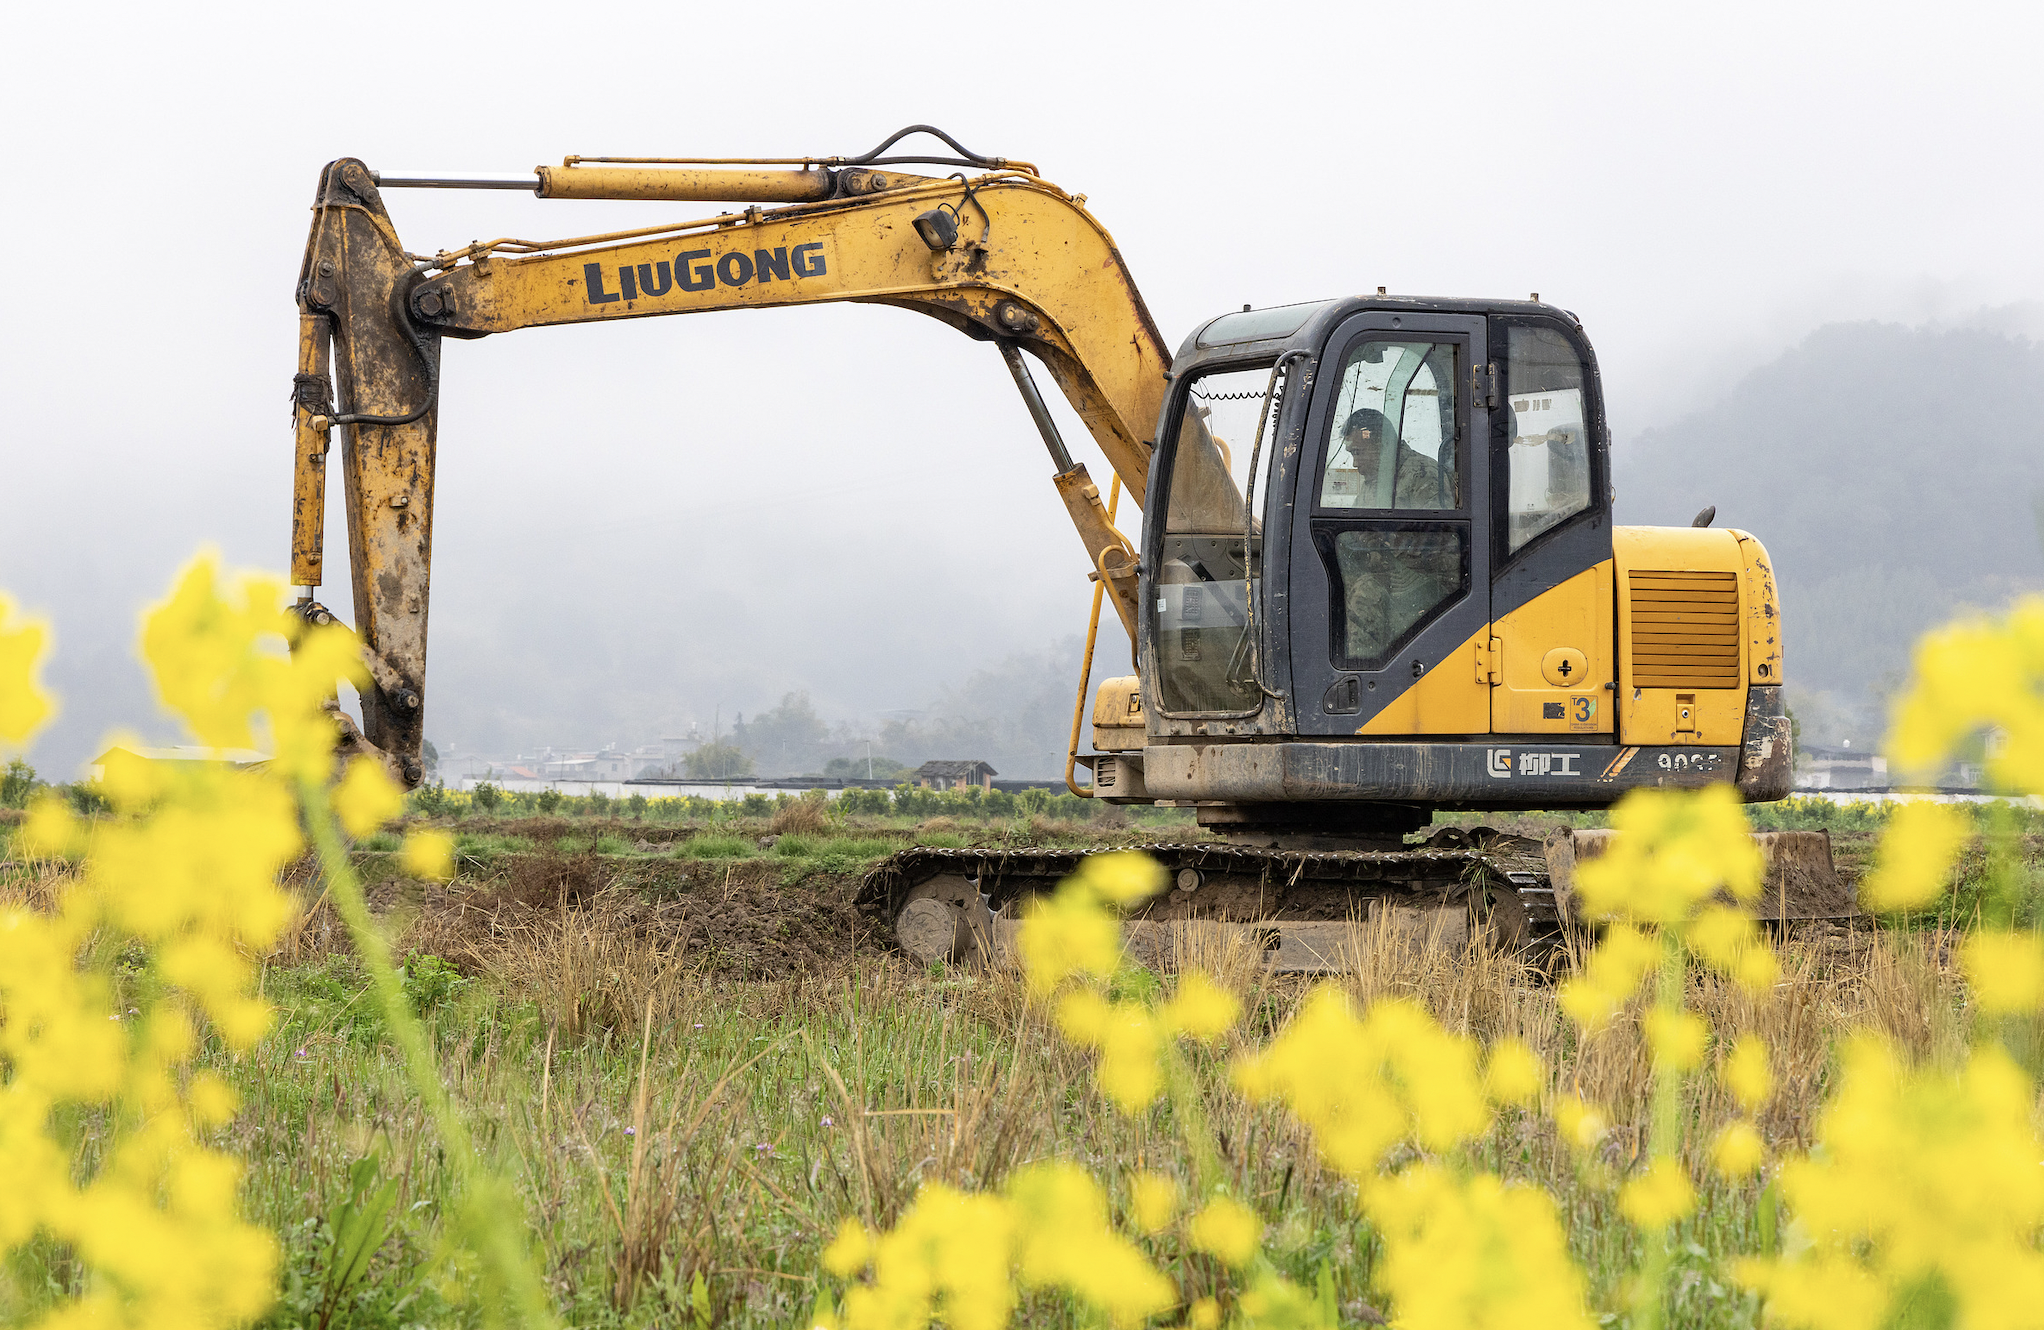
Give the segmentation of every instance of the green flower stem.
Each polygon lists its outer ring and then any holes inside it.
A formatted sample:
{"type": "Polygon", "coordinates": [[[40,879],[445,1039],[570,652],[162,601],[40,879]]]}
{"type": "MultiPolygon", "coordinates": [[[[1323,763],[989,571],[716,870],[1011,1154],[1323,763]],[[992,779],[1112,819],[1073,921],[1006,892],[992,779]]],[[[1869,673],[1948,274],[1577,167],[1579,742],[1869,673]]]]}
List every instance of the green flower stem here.
{"type": "Polygon", "coordinates": [[[1220,1184],[1220,1167],[1211,1132],[1208,1128],[1199,1079],[1174,1039],[1166,1039],[1163,1057],[1165,1085],[1175,1124],[1194,1165],[1196,1193],[1203,1198],[1212,1196],[1220,1184]]]}
{"type": "Polygon", "coordinates": [[[516,1198],[501,1181],[482,1167],[465,1123],[449,1099],[421,1025],[411,1012],[393,963],[388,942],[374,924],[322,784],[302,781],[300,796],[309,833],[331,897],[351,935],[358,956],[369,973],[390,1034],[403,1057],[409,1082],[434,1122],[459,1185],[460,1227],[483,1267],[485,1287],[494,1289],[519,1325],[552,1328],[555,1324],[548,1296],[526,1250],[516,1198]]]}
{"type": "MultiPolygon", "coordinates": [[[[1659,1330],[1665,1318],[1665,1294],[1672,1253],[1673,1223],[1644,1232],[1645,1250],[1634,1298],[1633,1330],[1659,1330]]],[[[1678,1166],[1683,1127],[1681,1111],[1682,1071],[1655,1060],[1648,1143],[1649,1165],[1672,1159],[1678,1166]]],[[[1665,1020],[1679,1017],[1683,1010],[1686,980],[1683,945],[1673,924],[1661,925],[1662,958],[1656,981],[1655,1009],[1665,1020]]]]}

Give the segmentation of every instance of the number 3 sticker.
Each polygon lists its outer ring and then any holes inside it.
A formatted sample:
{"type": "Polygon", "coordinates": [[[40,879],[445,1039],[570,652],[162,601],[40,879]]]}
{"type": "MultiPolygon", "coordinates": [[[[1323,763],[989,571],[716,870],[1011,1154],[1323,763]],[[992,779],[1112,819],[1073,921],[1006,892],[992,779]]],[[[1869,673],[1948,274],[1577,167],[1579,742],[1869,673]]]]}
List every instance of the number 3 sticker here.
{"type": "Polygon", "coordinates": [[[1592,696],[1571,695],[1569,699],[1569,721],[1572,730],[1589,730],[1595,728],[1596,697],[1592,696]]]}

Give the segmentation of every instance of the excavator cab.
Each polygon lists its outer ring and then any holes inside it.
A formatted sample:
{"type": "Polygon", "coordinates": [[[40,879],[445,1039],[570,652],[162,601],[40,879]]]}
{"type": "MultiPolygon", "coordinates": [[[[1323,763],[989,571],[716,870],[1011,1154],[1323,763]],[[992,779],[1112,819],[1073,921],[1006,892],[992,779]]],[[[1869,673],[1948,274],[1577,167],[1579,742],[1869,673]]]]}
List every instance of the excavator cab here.
{"type": "Polygon", "coordinates": [[[1575,317],[1544,304],[1376,297],[1250,310],[1214,318],[1185,341],[1174,362],[1145,501],[1139,657],[1147,729],[1141,757],[1127,744],[1095,764],[1109,797],[1181,800],[1298,820],[1304,804],[1492,808],[1610,805],[1630,786],[1735,780],[1750,798],[1779,798],[1786,779],[1775,606],[1765,551],[1745,533],[1613,527],[1608,432],[1594,352],[1575,317]]]}

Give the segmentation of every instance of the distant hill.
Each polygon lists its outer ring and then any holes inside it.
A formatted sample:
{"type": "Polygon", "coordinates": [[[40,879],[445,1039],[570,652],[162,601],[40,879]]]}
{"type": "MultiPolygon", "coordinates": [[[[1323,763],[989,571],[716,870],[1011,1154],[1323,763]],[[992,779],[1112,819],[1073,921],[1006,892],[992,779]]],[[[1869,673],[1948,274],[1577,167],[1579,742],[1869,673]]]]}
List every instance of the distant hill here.
{"type": "Polygon", "coordinates": [[[1715,403],[1680,420],[1615,444],[1616,514],[1622,524],[1686,525],[1707,504],[1717,505],[1716,526],[1746,529],[1763,540],[1774,559],[1783,595],[1788,680],[1804,689],[1830,692],[1834,704],[1870,712],[1853,730],[1879,737],[1871,700],[1905,674],[1912,638],[1966,605],[2000,607],[2014,594],[2044,585],[2044,348],[2026,338],[1976,330],[1939,330],[1870,323],[1826,326],[1784,355],[1731,385],[1715,403]]]}

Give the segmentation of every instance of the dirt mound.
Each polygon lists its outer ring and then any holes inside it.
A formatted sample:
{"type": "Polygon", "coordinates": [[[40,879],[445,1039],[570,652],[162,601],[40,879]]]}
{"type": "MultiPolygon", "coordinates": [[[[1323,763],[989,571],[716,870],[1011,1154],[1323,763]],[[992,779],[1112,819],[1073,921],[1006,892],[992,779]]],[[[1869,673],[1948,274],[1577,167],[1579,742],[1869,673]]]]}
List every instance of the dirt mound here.
{"type": "MultiPolygon", "coordinates": [[[[437,954],[469,972],[502,971],[514,952],[554,946],[565,936],[629,950],[658,952],[664,964],[679,964],[707,976],[741,979],[779,979],[834,970],[857,953],[885,950],[853,906],[860,875],[812,872],[787,882],[788,866],[772,861],[707,862],[545,852],[495,856],[475,874],[465,872],[446,885],[425,884],[396,875],[393,855],[359,855],[371,909],[394,928],[397,951],[437,954]]],[[[283,948],[294,957],[346,947],[345,934],[324,904],[304,918],[298,937],[283,948]]],[[[285,876],[307,902],[318,895],[317,876],[307,861],[285,876]]]]}

